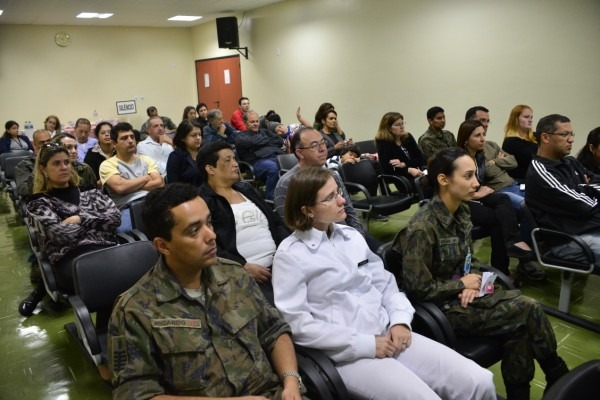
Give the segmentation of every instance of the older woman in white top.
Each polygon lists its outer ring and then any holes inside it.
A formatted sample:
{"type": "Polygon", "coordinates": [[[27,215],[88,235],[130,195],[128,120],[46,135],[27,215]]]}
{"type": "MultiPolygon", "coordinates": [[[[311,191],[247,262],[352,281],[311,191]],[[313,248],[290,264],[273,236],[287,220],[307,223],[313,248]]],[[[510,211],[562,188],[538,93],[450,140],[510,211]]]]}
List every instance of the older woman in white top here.
{"type": "Polygon", "coordinates": [[[370,251],[363,237],[351,227],[335,224],[345,218],[344,200],[330,172],[321,168],[311,167],[299,171],[290,181],[285,208],[285,222],[296,231],[281,243],[276,253],[273,266],[273,283],[276,306],[292,329],[293,339],[297,344],[321,350],[336,362],[336,366],[351,396],[360,399],[496,399],[491,373],[447,347],[411,331],[411,323],[414,310],[404,294],[399,291],[394,277],[384,269],[381,259],[370,251]]]}

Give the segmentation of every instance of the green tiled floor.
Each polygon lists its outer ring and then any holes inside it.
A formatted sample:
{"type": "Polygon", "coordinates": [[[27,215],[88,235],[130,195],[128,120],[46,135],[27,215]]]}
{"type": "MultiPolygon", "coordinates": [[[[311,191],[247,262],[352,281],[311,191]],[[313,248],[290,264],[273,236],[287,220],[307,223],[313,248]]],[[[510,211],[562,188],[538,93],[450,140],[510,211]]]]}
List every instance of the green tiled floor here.
{"type": "MultiPolygon", "coordinates": [[[[72,311],[52,312],[38,309],[35,315],[26,319],[20,316],[17,311],[18,303],[32,290],[29,281],[29,266],[26,261],[29,253],[28,241],[24,227],[18,223],[7,195],[1,192],[0,197],[0,290],[0,400],[107,400],[111,398],[109,387],[101,381],[94,367],[80,354],[78,346],[72,342],[63,327],[65,323],[73,321],[72,311]]],[[[551,318],[559,344],[559,352],[571,367],[593,358],[600,358],[600,339],[598,335],[555,319],[551,318]]],[[[572,311],[586,315],[600,323],[600,311],[597,306],[600,293],[600,277],[594,276],[576,281],[572,301],[572,311]]],[[[551,273],[548,282],[529,284],[522,291],[545,303],[556,306],[558,299],[560,275],[551,273]]],[[[389,222],[371,222],[371,233],[382,242],[391,240],[397,231],[406,224],[415,207],[408,212],[391,217],[389,222]]],[[[544,383],[542,374],[538,371],[533,385],[532,399],[540,399],[544,383]]],[[[483,240],[476,245],[475,255],[483,261],[489,257],[489,242],[483,240]]],[[[491,368],[495,375],[498,394],[505,395],[498,364],[491,368]]]]}

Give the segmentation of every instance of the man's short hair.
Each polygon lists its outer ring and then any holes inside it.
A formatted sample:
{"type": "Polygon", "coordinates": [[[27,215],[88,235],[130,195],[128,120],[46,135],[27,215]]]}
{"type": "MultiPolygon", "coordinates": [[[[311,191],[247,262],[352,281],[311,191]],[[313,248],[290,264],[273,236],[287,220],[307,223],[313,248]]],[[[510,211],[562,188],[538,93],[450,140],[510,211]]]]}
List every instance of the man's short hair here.
{"type": "Polygon", "coordinates": [[[75,123],[75,128],[77,128],[77,126],[81,124],[85,125],[89,125],[91,126],[89,119],[85,118],[78,118],[75,123]]]}
{"type": "Polygon", "coordinates": [[[154,106],[149,106],[147,109],[147,115],[150,116],[150,113],[153,111],[157,111],[156,107],[154,106]]]}
{"type": "Polygon", "coordinates": [[[171,231],[175,225],[175,221],[171,209],[176,207],[181,204],[192,200],[199,196],[196,187],[186,183],[177,182],[160,188],[155,189],[149,192],[145,198],[141,216],[149,237],[151,238],[160,237],[170,242],[172,236],[171,231]]]}
{"type": "Polygon", "coordinates": [[[250,114],[256,114],[258,117],[258,115],[259,114],[252,110],[249,110],[243,114],[243,121],[246,122],[247,122],[250,114]]]}
{"type": "Polygon", "coordinates": [[[248,101],[250,100],[246,97],[240,97],[238,101],[238,103],[241,107],[241,102],[244,100],[248,100],[248,101]]]}
{"type": "Polygon", "coordinates": [[[199,102],[196,107],[196,110],[198,114],[200,109],[200,108],[204,107],[208,109],[207,105],[203,102],[199,102]]]}
{"type": "Polygon", "coordinates": [[[222,115],[222,113],[220,109],[211,109],[207,114],[207,121],[210,122],[216,118],[220,115],[222,115]]]}
{"type": "Polygon", "coordinates": [[[35,143],[36,135],[42,132],[46,132],[50,134],[50,132],[46,129],[36,129],[32,135],[32,139],[35,143]]]}
{"type": "Polygon", "coordinates": [[[201,146],[199,151],[197,155],[197,166],[202,177],[205,182],[208,181],[208,178],[205,167],[208,165],[216,167],[219,156],[218,152],[224,149],[229,149],[233,150],[231,144],[221,140],[217,140],[219,141],[212,142],[206,145],[201,146]]]}
{"type": "Polygon", "coordinates": [[[290,151],[297,156],[295,151],[298,147],[301,141],[302,137],[301,137],[304,132],[311,131],[317,131],[312,127],[306,126],[302,126],[294,132],[291,138],[290,143],[290,151]]]}
{"type": "Polygon", "coordinates": [[[465,117],[465,121],[468,120],[473,119],[478,111],[482,111],[488,113],[489,113],[489,110],[486,108],[482,106],[474,106],[467,110],[465,117]]]}
{"type": "Polygon", "coordinates": [[[565,116],[557,114],[552,114],[542,118],[539,120],[534,133],[535,138],[539,146],[541,143],[541,133],[553,133],[557,131],[556,123],[564,123],[571,122],[569,118],[565,116]]]}
{"type": "Polygon", "coordinates": [[[114,125],[111,129],[110,136],[112,141],[117,142],[119,134],[119,132],[124,132],[133,131],[133,129],[132,125],[126,122],[121,122],[114,125]]]}
{"type": "Polygon", "coordinates": [[[444,113],[444,109],[438,106],[434,106],[429,109],[426,114],[427,118],[427,120],[431,120],[435,118],[435,116],[439,113],[444,113]]]}

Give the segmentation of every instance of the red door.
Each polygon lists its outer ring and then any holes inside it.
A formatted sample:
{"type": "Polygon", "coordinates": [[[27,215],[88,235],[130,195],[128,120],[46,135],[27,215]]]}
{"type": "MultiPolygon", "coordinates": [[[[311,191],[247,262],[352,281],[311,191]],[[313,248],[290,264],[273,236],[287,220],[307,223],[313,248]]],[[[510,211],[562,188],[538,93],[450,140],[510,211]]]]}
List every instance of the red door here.
{"type": "Polygon", "coordinates": [[[241,81],[241,73],[239,56],[201,60],[196,61],[196,71],[198,96],[199,102],[203,102],[207,104],[208,109],[218,108],[222,111],[224,120],[229,122],[232,114],[238,106],[238,99],[242,96],[241,81]]]}

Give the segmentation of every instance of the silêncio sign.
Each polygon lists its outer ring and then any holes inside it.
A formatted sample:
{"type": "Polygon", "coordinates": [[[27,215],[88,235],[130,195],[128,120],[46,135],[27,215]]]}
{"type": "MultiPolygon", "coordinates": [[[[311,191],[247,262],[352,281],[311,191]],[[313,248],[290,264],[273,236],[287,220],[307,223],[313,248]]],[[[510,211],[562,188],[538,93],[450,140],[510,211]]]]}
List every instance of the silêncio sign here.
{"type": "Polygon", "coordinates": [[[127,101],[120,101],[116,102],[117,112],[118,115],[127,114],[132,114],[137,113],[135,100],[129,100],[127,101]]]}

